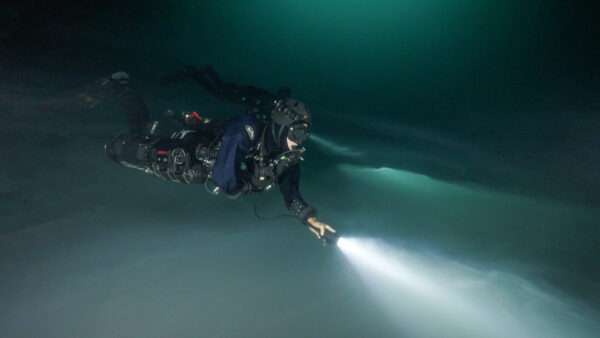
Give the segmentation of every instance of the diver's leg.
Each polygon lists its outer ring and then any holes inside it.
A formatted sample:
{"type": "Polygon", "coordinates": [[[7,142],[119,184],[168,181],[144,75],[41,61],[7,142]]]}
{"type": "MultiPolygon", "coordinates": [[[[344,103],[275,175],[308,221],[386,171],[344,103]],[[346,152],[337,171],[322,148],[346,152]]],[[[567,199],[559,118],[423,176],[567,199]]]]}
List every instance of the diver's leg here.
{"type": "Polygon", "coordinates": [[[218,74],[212,66],[208,65],[199,69],[195,67],[191,66],[186,66],[186,71],[194,81],[202,87],[213,96],[221,98],[222,97],[223,85],[224,85],[218,74]]]}
{"type": "MultiPolygon", "coordinates": [[[[179,76],[182,74],[186,74],[191,79],[212,95],[229,102],[240,104],[245,104],[259,96],[264,96],[267,92],[261,89],[250,86],[245,86],[230,82],[224,82],[212,65],[207,65],[200,68],[197,68],[193,66],[186,66],[183,72],[179,73],[175,73],[179,76]]],[[[175,79],[179,77],[172,77],[175,79]]]]}
{"type": "Polygon", "coordinates": [[[147,134],[150,122],[150,116],[148,108],[143,99],[136,91],[131,88],[130,83],[130,78],[128,74],[124,72],[117,72],[112,74],[105,84],[105,85],[110,87],[116,98],[119,106],[127,115],[129,131],[130,135],[143,136],[147,134]]]}
{"type": "Polygon", "coordinates": [[[128,125],[130,134],[139,136],[146,135],[149,131],[150,117],[148,109],[141,96],[136,93],[131,89],[127,89],[124,93],[120,100],[121,109],[127,113],[128,125]]]}
{"type": "Polygon", "coordinates": [[[119,135],[105,145],[105,153],[111,160],[123,166],[140,170],[145,171],[150,168],[152,160],[151,156],[151,152],[153,145],[156,141],[148,138],[142,138],[135,135],[119,135]]]}
{"type": "MultiPolygon", "coordinates": [[[[172,83],[180,80],[186,77],[194,81],[210,94],[218,98],[228,102],[245,105],[251,108],[257,108],[268,104],[278,97],[278,95],[274,95],[268,91],[264,89],[249,85],[242,85],[231,82],[224,82],[214,68],[210,65],[199,68],[192,66],[186,66],[184,70],[176,73],[170,76],[165,76],[163,83],[172,83]]],[[[289,89],[285,88],[277,94],[286,97],[290,95],[289,89]]]]}
{"type": "Polygon", "coordinates": [[[115,162],[123,166],[140,170],[152,175],[156,160],[154,146],[162,139],[151,135],[149,111],[142,97],[131,88],[129,82],[129,74],[122,72],[118,72],[113,74],[101,84],[109,89],[116,99],[119,106],[127,116],[129,133],[117,136],[105,145],[105,152],[108,157],[115,162]]]}
{"type": "Polygon", "coordinates": [[[205,76],[205,78],[212,82],[216,88],[222,88],[224,84],[219,75],[216,71],[212,65],[207,65],[203,67],[203,72],[205,76]]]}

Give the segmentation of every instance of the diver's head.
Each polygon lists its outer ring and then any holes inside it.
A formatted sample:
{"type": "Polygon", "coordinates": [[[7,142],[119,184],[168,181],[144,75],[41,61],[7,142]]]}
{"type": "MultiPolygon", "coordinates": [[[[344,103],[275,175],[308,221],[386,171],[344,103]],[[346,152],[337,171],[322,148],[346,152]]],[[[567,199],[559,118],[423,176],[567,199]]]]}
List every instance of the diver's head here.
{"type": "Polygon", "coordinates": [[[272,112],[271,110],[272,130],[275,141],[283,148],[292,150],[302,144],[308,139],[311,120],[311,116],[309,111],[303,102],[290,98],[275,100],[272,112]]]}

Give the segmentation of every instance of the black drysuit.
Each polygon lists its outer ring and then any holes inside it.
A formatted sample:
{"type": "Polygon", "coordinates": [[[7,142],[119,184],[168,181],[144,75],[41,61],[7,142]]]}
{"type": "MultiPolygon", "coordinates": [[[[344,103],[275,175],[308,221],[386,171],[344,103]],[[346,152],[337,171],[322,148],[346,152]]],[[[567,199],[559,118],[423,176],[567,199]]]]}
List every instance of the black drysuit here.
{"type": "MultiPolygon", "coordinates": [[[[116,162],[126,167],[133,168],[169,181],[189,184],[198,183],[218,187],[219,191],[229,196],[237,197],[247,193],[268,190],[273,186],[278,185],[286,206],[291,212],[304,222],[310,217],[315,215],[315,210],[305,202],[299,191],[300,171],[299,158],[301,154],[284,149],[274,138],[269,120],[259,119],[254,112],[245,114],[221,123],[215,121],[205,122],[198,114],[194,114],[197,123],[193,124],[188,123],[168,137],[158,137],[145,133],[149,121],[147,108],[142,99],[127,86],[118,85],[120,92],[118,96],[120,105],[128,115],[130,134],[119,135],[106,145],[107,155],[116,162]]],[[[259,91],[263,95],[267,91],[259,91]]],[[[252,106],[257,107],[254,100],[252,106]]]]}

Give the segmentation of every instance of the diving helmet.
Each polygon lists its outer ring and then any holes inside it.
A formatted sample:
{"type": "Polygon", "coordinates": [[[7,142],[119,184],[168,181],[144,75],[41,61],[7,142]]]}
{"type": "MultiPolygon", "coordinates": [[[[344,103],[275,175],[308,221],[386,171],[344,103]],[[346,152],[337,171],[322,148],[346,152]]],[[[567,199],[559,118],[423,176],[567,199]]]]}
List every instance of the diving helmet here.
{"type": "Polygon", "coordinates": [[[288,138],[295,143],[300,144],[306,141],[309,135],[309,130],[311,122],[311,116],[309,111],[303,102],[291,98],[275,99],[273,108],[271,112],[271,119],[273,123],[273,137],[282,144],[288,138]]]}

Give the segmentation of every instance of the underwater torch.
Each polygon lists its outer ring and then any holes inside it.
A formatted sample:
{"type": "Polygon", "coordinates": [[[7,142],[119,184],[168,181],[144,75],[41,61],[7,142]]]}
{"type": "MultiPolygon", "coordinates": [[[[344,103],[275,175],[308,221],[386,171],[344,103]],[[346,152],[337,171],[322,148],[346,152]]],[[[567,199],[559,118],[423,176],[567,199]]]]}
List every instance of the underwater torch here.
{"type": "Polygon", "coordinates": [[[326,232],[321,238],[321,239],[325,245],[337,245],[338,242],[340,238],[340,236],[338,233],[334,232],[326,232]]]}

